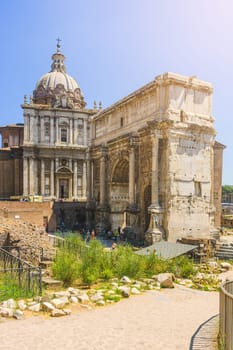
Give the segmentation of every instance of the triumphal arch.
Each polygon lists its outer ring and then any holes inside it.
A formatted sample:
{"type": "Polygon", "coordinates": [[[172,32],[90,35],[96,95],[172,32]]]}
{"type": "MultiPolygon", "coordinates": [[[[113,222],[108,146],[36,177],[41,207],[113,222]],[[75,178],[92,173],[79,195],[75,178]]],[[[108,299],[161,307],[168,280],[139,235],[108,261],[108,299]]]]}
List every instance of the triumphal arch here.
{"type": "Polygon", "coordinates": [[[0,197],[6,199],[16,195],[27,197],[38,195],[45,201],[67,203],[67,213],[65,208],[58,208],[57,220],[71,226],[78,223],[82,216],[82,223],[100,230],[112,230],[125,229],[133,239],[153,241],[163,239],[174,241],[180,237],[210,237],[216,235],[216,229],[220,224],[222,157],[223,146],[215,141],[214,119],[212,115],[212,99],[213,89],[211,84],[193,77],[188,77],[172,73],[167,73],[158,76],[149,83],[107,108],[94,104],[93,108],[87,108],[80,88],[75,79],[66,73],[65,57],[60,50],[60,42],[54,55],[53,53],[51,70],[38,80],[32,96],[24,99],[22,106],[24,117],[24,123],[1,127],[2,145],[0,152],[0,197]]]}
{"type": "MultiPolygon", "coordinates": [[[[106,109],[98,113],[91,118],[91,137],[90,158],[92,162],[92,188],[90,197],[95,197],[97,204],[96,213],[97,221],[109,223],[115,229],[119,227],[132,227],[135,235],[141,237],[146,231],[146,237],[150,240],[168,239],[174,241],[179,237],[200,237],[215,236],[215,212],[214,193],[221,190],[221,184],[218,189],[214,183],[214,173],[218,170],[214,168],[215,137],[214,120],[212,114],[212,94],[213,90],[211,85],[194,77],[187,77],[171,73],[167,73],[157,77],[150,83],[106,109]]],[[[222,171],[218,169],[220,177],[222,171]]]]}

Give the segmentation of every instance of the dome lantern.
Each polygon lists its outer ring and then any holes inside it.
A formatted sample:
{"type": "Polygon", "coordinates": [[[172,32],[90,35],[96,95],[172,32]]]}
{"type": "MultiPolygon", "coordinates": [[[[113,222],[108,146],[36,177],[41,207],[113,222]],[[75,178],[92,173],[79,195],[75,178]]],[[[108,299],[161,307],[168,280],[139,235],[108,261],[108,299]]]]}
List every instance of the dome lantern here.
{"type": "Polygon", "coordinates": [[[57,39],[57,51],[52,56],[52,60],[51,71],[42,76],[38,81],[35,89],[33,93],[33,102],[36,104],[49,105],[50,107],[57,108],[82,109],[84,108],[86,104],[83,96],[79,86],[73,77],[69,76],[66,72],[66,68],[64,63],[65,57],[60,51],[60,39],[57,39]]]}

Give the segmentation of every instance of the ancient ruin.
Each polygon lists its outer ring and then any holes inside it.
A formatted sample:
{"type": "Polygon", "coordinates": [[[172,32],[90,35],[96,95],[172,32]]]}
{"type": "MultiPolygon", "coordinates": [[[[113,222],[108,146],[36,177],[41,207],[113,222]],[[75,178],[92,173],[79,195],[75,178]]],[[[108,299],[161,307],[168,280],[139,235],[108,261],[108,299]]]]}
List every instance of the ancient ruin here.
{"type": "Polygon", "coordinates": [[[18,124],[1,127],[2,143],[0,154],[0,199],[9,199],[13,196],[32,199],[40,195],[41,201],[55,201],[57,226],[63,222],[69,228],[75,225],[115,230],[119,228],[124,229],[132,240],[154,242],[162,239],[172,241],[182,237],[217,237],[220,220],[222,162],[223,146],[215,141],[214,119],[212,113],[212,101],[213,89],[211,84],[203,81],[194,76],[188,77],[172,73],[166,73],[158,76],[149,83],[111,106],[102,110],[102,105],[87,109],[80,87],[73,78],[66,73],[64,58],[58,42],[56,53],[52,57],[51,71],[42,76],[38,81],[32,97],[25,97],[22,107],[24,115],[24,125],[18,124]]]}

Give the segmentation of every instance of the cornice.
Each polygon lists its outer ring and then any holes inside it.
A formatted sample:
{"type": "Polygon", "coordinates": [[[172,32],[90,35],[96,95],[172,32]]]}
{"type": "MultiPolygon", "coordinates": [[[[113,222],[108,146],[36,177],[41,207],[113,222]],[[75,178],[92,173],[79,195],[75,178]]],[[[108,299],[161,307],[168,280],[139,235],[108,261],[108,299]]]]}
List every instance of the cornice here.
{"type": "Polygon", "coordinates": [[[62,112],[83,113],[91,115],[93,115],[97,112],[95,110],[91,109],[71,109],[57,108],[53,108],[48,105],[40,104],[22,104],[21,107],[23,109],[28,109],[26,110],[32,109],[30,110],[35,110],[39,111],[40,110],[47,110],[51,112],[62,112]]]}

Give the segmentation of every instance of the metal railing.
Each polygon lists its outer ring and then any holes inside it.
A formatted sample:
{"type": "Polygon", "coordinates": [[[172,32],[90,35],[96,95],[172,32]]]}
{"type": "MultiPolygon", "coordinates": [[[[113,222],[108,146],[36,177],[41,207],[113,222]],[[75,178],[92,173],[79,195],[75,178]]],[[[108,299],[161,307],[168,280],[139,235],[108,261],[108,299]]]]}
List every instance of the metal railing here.
{"type": "Polygon", "coordinates": [[[233,281],[227,281],[222,284],[220,288],[220,311],[219,309],[220,315],[220,322],[219,337],[219,341],[221,345],[221,349],[226,350],[233,350],[233,281]]]}
{"type": "MultiPolygon", "coordinates": [[[[59,237],[60,236],[49,235],[49,239],[55,249],[66,249],[77,253],[81,255],[84,253],[85,253],[86,249],[84,248],[88,248],[87,244],[86,247],[81,246],[74,241],[70,241],[66,239],[59,237]]],[[[56,253],[57,255],[57,250],[56,253]]]]}
{"type": "Polygon", "coordinates": [[[42,281],[41,268],[33,266],[19,258],[11,254],[4,249],[0,247],[0,298],[1,296],[1,292],[7,287],[12,289],[16,289],[24,295],[33,296],[42,294],[42,281]]]}

